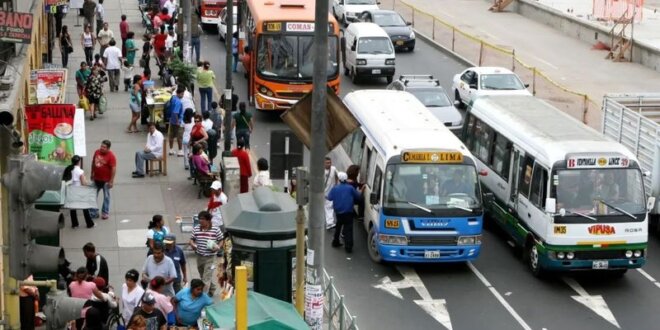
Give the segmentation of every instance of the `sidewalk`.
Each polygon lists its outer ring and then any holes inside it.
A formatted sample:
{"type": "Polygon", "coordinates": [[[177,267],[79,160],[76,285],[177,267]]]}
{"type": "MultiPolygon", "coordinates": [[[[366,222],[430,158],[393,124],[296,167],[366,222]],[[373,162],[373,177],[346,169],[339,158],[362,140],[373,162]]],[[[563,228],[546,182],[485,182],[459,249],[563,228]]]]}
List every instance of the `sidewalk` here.
{"type": "MultiPolygon", "coordinates": [[[[605,59],[607,52],[600,50],[592,50],[591,45],[569,37],[554,29],[511,12],[494,13],[487,10],[493,1],[447,0],[405,0],[409,5],[439,18],[476,37],[506,49],[514,49],[517,58],[536,67],[553,80],[572,90],[588,94],[590,98],[600,104],[604,94],[612,92],[645,92],[656,91],[660,83],[660,72],[654,71],[639,64],[623,62],[616,63],[605,59]]],[[[601,125],[600,111],[589,112],[588,124],[597,128],[601,125]]],[[[383,0],[380,7],[384,9],[392,9],[395,1],[397,10],[404,7],[400,0],[383,0]]],[[[418,19],[415,24],[427,24],[428,20],[418,19]]],[[[458,53],[466,58],[469,54],[462,54],[458,53]]]]}
{"type": "MultiPolygon", "coordinates": [[[[134,169],[134,153],[142,149],[146,140],[146,132],[129,134],[124,132],[130,118],[130,111],[128,107],[128,93],[121,88],[119,92],[110,93],[106,82],[104,92],[108,101],[108,111],[93,121],[86,120],[87,157],[83,160],[85,173],[89,178],[91,157],[103,139],[109,139],[112,143],[111,149],[117,157],[117,169],[114,187],[111,191],[111,203],[110,218],[106,220],[96,219],[96,227],[91,229],[84,228],[72,229],[68,214],[64,211],[66,219],[65,227],[61,232],[61,244],[64,249],[73,269],[84,265],[82,246],[87,242],[92,242],[97,246],[97,251],[107,259],[109,265],[110,283],[116,290],[121,290],[125,272],[132,268],[140,271],[146,256],[146,233],[148,223],[154,214],[162,214],[168,227],[175,233],[179,244],[188,242],[189,234],[181,233],[175,222],[175,215],[191,216],[206,207],[207,199],[197,199],[197,186],[193,186],[191,181],[187,180],[188,172],[184,170],[182,157],[168,156],[168,175],[133,179],[130,174],[134,169]]],[[[140,18],[136,0],[105,1],[106,20],[118,40],[120,16],[125,13],[131,30],[135,32],[135,38],[138,48],[142,48],[142,37],[145,31],[140,18]]],[[[77,10],[71,10],[62,23],[69,26],[74,48],[69,60],[69,78],[67,84],[67,103],[79,103],[75,85],[75,73],[84,57],[80,44],[81,27],[75,27],[77,10]]],[[[194,256],[190,255],[188,262],[188,279],[198,278],[194,256]]],[[[54,64],[61,65],[61,56],[58,47],[54,52],[54,64]]],[[[142,70],[136,63],[135,74],[141,74],[142,70]]],[[[152,72],[157,68],[151,60],[152,72]]],[[[95,52],[99,50],[97,45],[95,52]]]]}

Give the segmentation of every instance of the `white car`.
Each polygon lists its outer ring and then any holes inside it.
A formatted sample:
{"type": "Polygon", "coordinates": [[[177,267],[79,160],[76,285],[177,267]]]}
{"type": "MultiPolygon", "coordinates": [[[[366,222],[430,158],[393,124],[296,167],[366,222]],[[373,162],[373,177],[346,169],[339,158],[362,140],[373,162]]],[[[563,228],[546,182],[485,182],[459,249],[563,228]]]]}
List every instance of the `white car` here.
{"type": "Polygon", "coordinates": [[[516,74],[505,68],[497,67],[471,67],[454,76],[452,87],[454,91],[454,99],[459,107],[463,107],[482,95],[532,95],[527,89],[528,84],[524,84],[516,74]]]}
{"type": "Polygon", "coordinates": [[[375,10],[379,9],[378,5],[381,3],[376,0],[333,0],[332,11],[334,15],[343,25],[347,25],[351,22],[355,22],[358,21],[358,15],[362,13],[367,10],[375,10]]]}
{"type": "MultiPolygon", "coordinates": [[[[227,31],[226,19],[227,17],[227,9],[226,7],[221,10],[219,17],[218,24],[217,24],[219,40],[224,41],[226,37],[227,31]]],[[[235,32],[237,31],[237,17],[236,12],[234,12],[233,19],[232,31],[235,32]]]]}

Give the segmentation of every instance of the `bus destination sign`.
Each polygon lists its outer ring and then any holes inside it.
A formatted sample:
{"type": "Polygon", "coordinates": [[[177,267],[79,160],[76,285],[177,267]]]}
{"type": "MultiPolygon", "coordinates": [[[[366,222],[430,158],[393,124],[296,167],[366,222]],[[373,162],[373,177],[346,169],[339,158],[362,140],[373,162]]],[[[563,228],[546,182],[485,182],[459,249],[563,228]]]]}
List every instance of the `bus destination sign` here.
{"type": "Polygon", "coordinates": [[[571,157],[567,159],[567,168],[572,169],[597,168],[625,168],[629,166],[629,159],[625,157],[613,156],[606,157],[604,156],[580,156],[578,157],[571,157]]]}
{"type": "Polygon", "coordinates": [[[315,24],[314,22],[287,22],[286,25],[286,31],[289,32],[314,32],[315,24]]]}
{"type": "Polygon", "coordinates": [[[446,151],[440,152],[424,152],[408,151],[404,151],[401,158],[403,162],[418,163],[463,163],[463,154],[460,152],[450,152],[446,151]]]}

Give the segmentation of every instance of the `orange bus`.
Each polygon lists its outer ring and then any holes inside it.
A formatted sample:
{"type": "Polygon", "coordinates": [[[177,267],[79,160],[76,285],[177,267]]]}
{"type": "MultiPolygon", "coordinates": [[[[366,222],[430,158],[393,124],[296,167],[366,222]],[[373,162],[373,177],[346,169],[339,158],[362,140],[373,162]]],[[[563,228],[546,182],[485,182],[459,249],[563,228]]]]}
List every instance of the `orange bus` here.
{"type": "MultiPolygon", "coordinates": [[[[238,20],[239,34],[239,57],[247,72],[249,101],[259,110],[287,110],[312,89],[312,82],[314,55],[315,0],[247,0],[241,2],[238,20]]],[[[337,94],[339,91],[339,25],[332,15],[328,14],[329,23],[328,32],[328,84],[337,94]]]]}
{"type": "Polygon", "coordinates": [[[198,11],[200,16],[200,20],[203,27],[208,28],[215,28],[219,20],[219,15],[222,9],[226,6],[227,0],[198,0],[198,11]]]}

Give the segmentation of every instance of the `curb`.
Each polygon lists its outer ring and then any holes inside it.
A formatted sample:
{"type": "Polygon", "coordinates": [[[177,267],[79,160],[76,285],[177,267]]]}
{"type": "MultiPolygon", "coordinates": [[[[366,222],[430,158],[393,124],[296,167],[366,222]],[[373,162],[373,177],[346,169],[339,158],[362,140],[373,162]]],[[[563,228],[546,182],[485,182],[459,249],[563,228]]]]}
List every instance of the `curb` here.
{"type": "Polygon", "coordinates": [[[413,28],[416,36],[432,46],[438,50],[446,54],[465,65],[469,67],[476,67],[476,65],[459,54],[454,52],[442,45],[437,42],[426,35],[413,28]]]}

